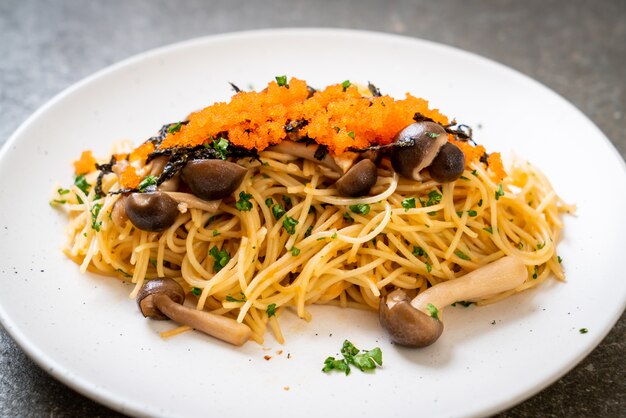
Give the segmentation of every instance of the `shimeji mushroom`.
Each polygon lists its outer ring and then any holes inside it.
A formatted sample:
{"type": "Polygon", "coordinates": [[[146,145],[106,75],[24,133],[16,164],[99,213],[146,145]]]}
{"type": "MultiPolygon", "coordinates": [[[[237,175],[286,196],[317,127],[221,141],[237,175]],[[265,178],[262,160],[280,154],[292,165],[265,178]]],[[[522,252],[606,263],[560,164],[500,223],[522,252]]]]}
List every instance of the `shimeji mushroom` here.
{"type": "Polygon", "coordinates": [[[498,260],[477,269],[461,277],[434,285],[411,300],[402,289],[394,290],[385,297],[381,299],[379,313],[380,322],[390,335],[391,339],[397,344],[414,347],[422,347],[427,346],[435,342],[443,331],[443,324],[438,316],[442,309],[455,302],[477,300],[513,289],[522,284],[528,277],[526,266],[518,257],[506,256],[498,260]]]}
{"type": "Polygon", "coordinates": [[[146,282],[141,289],[137,297],[137,303],[144,317],[156,319],[171,319],[181,324],[188,326],[231,344],[239,346],[248,341],[251,336],[251,331],[249,327],[233,319],[203,311],[188,308],[182,305],[185,298],[184,288],[171,278],[158,278],[146,282]]]}

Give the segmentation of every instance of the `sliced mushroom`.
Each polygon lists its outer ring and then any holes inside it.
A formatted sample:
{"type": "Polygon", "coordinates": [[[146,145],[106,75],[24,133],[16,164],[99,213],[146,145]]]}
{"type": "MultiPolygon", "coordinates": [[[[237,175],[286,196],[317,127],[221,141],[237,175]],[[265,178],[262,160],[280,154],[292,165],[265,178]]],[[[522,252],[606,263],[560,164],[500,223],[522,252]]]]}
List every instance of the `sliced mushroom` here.
{"type": "Polygon", "coordinates": [[[182,305],[185,299],[183,287],[171,278],[158,278],[145,283],[138,294],[137,303],[144,317],[156,319],[171,319],[181,324],[186,325],[219,339],[234,345],[240,346],[250,339],[251,331],[249,327],[233,319],[203,311],[188,308],[182,305]]]}
{"type": "Polygon", "coordinates": [[[119,227],[123,228],[128,218],[125,207],[126,201],[126,196],[121,196],[113,205],[111,213],[111,218],[114,224],[119,227]]]}
{"type": "Polygon", "coordinates": [[[157,232],[162,231],[170,227],[174,222],[179,213],[178,208],[178,203],[165,193],[158,191],[147,193],[131,193],[125,200],[125,212],[128,217],[135,227],[141,230],[153,232],[157,232]]]}
{"type": "Polygon", "coordinates": [[[443,325],[439,319],[433,317],[432,312],[441,312],[443,308],[455,302],[463,300],[468,301],[477,300],[513,289],[522,284],[528,277],[527,269],[521,259],[511,256],[507,256],[477,269],[461,277],[438,284],[421,293],[410,302],[405,292],[399,288],[380,300],[379,315],[381,324],[388,332],[395,343],[413,347],[423,347],[434,343],[439,337],[443,330],[443,325]]]}
{"type": "Polygon", "coordinates": [[[194,160],[187,163],[181,172],[182,179],[196,196],[206,200],[215,200],[224,198],[230,195],[237,189],[244,179],[247,170],[237,164],[223,160],[213,159],[205,159],[201,160],[194,160]]]}
{"type": "Polygon", "coordinates": [[[435,158],[442,146],[447,143],[447,134],[445,130],[441,125],[431,122],[418,122],[409,125],[397,134],[395,140],[400,146],[396,146],[392,147],[391,160],[393,168],[403,176],[418,181],[423,180],[419,173],[423,169],[429,166],[435,158]]]}
{"type": "Polygon", "coordinates": [[[465,158],[463,153],[459,147],[449,142],[444,144],[437,155],[434,159],[429,167],[429,173],[434,180],[440,183],[452,182],[459,178],[465,169],[465,158]]]}
{"type": "Polygon", "coordinates": [[[295,142],[286,140],[267,148],[266,150],[285,154],[315,162],[332,170],[338,173],[343,174],[344,171],[339,167],[330,154],[326,153],[319,158],[315,157],[320,145],[314,144],[309,144],[301,142],[295,142]]]}
{"type": "Polygon", "coordinates": [[[363,196],[369,193],[370,189],[376,184],[377,178],[377,167],[373,162],[367,159],[364,159],[355,164],[349,171],[336,181],[335,185],[340,195],[344,196],[353,197],[363,196]]]}

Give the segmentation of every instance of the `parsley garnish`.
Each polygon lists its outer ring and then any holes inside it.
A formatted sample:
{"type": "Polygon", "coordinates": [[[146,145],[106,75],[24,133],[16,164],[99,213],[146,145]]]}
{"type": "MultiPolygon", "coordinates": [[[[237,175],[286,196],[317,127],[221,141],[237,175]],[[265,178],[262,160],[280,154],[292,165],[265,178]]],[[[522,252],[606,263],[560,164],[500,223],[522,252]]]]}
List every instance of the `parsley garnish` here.
{"type": "Polygon", "coordinates": [[[156,176],[148,175],[139,183],[138,188],[140,192],[144,192],[153,186],[157,186],[157,180],[158,180],[156,176]]]}
{"type": "Polygon", "coordinates": [[[310,236],[312,232],[313,228],[313,226],[312,225],[308,227],[304,234],[305,239],[306,238],[310,236]]]}
{"type": "Polygon", "coordinates": [[[349,212],[344,212],[343,215],[344,220],[347,222],[352,223],[354,222],[354,218],[351,216],[349,212]]]}
{"type": "Polygon", "coordinates": [[[276,205],[272,206],[272,213],[276,220],[280,219],[286,212],[282,206],[281,204],[274,204],[276,205]]]}
{"type": "Polygon", "coordinates": [[[293,218],[289,217],[291,216],[286,216],[284,220],[283,221],[283,226],[287,232],[287,233],[291,235],[295,234],[295,228],[296,226],[299,222],[293,218]]]}
{"type": "Polygon", "coordinates": [[[491,226],[489,226],[484,228],[483,229],[483,230],[490,234],[493,234],[493,231],[491,226]]]}
{"type": "Polygon", "coordinates": [[[471,260],[469,256],[468,256],[460,250],[457,250],[453,253],[456,255],[460,258],[467,261],[471,260]]]}
{"type": "Polygon", "coordinates": [[[350,205],[349,208],[353,213],[364,215],[368,214],[370,211],[370,205],[368,204],[356,204],[354,205],[350,205]]]}
{"type": "Polygon", "coordinates": [[[226,301],[233,302],[242,302],[242,303],[247,301],[247,299],[244,293],[240,292],[241,298],[239,299],[232,297],[234,296],[228,295],[226,297],[226,301]]]}
{"type": "Polygon", "coordinates": [[[353,139],[355,138],[355,133],[353,131],[349,131],[351,132],[348,132],[348,136],[353,139]]]}
{"type": "Polygon", "coordinates": [[[402,207],[407,211],[411,208],[415,208],[416,206],[416,202],[415,198],[405,198],[401,203],[402,207]]]}
{"type": "Polygon", "coordinates": [[[219,234],[221,233],[217,230],[213,230],[212,234],[213,234],[214,237],[217,236],[221,235],[219,234]]]}
{"type": "Polygon", "coordinates": [[[157,266],[157,260],[155,259],[150,258],[149,261],[149,262],[152,266],[156,268],[157,266]]]}
{"type": "Polygon", "coordinates": [[[473,210],[468,210],[467,212],[470,217],[474,217],[477,216],[477,211],[473,210]]]}
{"type": "Polygon", "coordinates": [[[432,265],[430,263],[426,262],[425,265],[426,267],[428,272],[430,273],[432,270],[432,265]]]}
{"type": "Polygon", "coordinates": [[[252,203],[249,201],[252,197],[252,195],[244,192],[245,191],[241,191],[239,195],[240,199],[236,202],[236,208],[240,211],[250,211],[252,208],[252,203]]]}
{"type": "Polygon", "coordinates": [[[172,134],[180,131],[182,124],[181,122],[177,122],[177,123],[171,125],[167,130],[168,134],[172,134]]]}
{"type": "Polygon", "coordinates": [[[282,87],[287,85],[287,76],[285,75],[281,75],[283,76],[276,76],[275,78],[278,85],[282,87]]]}
{"type": "Polygon", "coordinates": [[[292,256],[298,256],[300,253],[300,249],[299,249],[294,246],[289,250],[292,254],[292,256]]]}
{"type": "Polygon", "coordinates": [[[268,208],[272,208],[271,207],[274,203],[272,198],[270,197],[265,200],[265,204],[268,208]]]}
{"type": "Polygon", "coordinates": [[[500,184],[498,185],[498,189],[495,193],[495,199],[498,200],[502,196],[504,196],[504,192],[503,189],[502,184],[500,184]]]}
{"type": "Polygon", "coordinates": [[[347,89],[347,88],[351,86],[351,82],[348,80],[346,80],[342,82],[342,86],[344,93],[347,89]]]}
{"type": "Polygon", "coordinates": [[[480,199],[477,205],[479,206],[477,207],[482,207],[483,201],[483,199],[480,199]]]}
{"type": "Polygon", "coordinates": [[[102,221],[96,221],[99,213],[102,207],[102,204],[98,203],[93,205],[90,211],[91,212],[92,222],[91,227],[98,233],[101,229],[102,221]]]}
{"type": "Polygon", "coordinates": [[[477,170],[473,170],[472,173],[472,175],[477,176],[477,170]]]}
{"type": "Polygon", "coordinates": [[[426,206],[432,206],[441,202],[442,198],[442,194],[441,194],[436,190],[429,192],[429,196],[428,194],[429,199],[426,203],[426,206]]]}
{"type": "Polygon", "coordinates": [[[533,279],[537,279],[538,277],[538,266],[534,266],[533,271],[532,279],[533,277],[533,279]]]}
{"type": "Polygon", "coordinates": [[[462,174],[459,178],[463,180],[468,180],[470,179],[464,176],[462,174]]]}
{"type": "Polygon", "coordinates": [[[68,189],[59,188],[57,191],[59,195],[64,195],[69,193],[71,191],[68,189]]]}
{"type": "Polygon", "coordinates": [[[276,303],[272,303],[267,306],[266,312],[268,316],[268,318],[274,316],[275,316],[276,303]]]}
{"type": "Polygon", "coordinates": [[[224,249],[218,250],[217,246],[213,246],[209,251],[209,253],[214,259],[213,269],[215,273],[219,272],[230,260],[230,256],[228,252],[224,249]]]}
{"type": "MultiPolygon", "coordinates": [[[[86,195],[89,193],[89,190],[91,186],[86,180],[85,175],[81,174],[81,175],[76,176],[74,184],[86,195]]],[[[82,200],[81,202],[78,203],[82,203],[82,200]]]]}
{"type": "Polygon", "coordinates": [[[538,249],[536,250],[542,250],[540,249],[544,248],[545,244],[545,242],[543,243],[537,244],[536,248],[538,249]]]}
{"type": "Polygon", "coordinates": [[[133,276],[122,269],[120,268],[119,268],[115,270],[120,273],[124,276],[128,278],[130,278],[133,276]]]}
{"type": "Polygon", "coordinates": [[[428,303],[426,307],[430,316],[437,320],[439,320],[439,312],[437,308],[431,303],[428,303]]]}
{"type": "Polygon", "coordinates": [[[426,253],[422,247],[414,246],[413,249],[413,255],[418,256],[422,256],[426,255],[426,253]]]}
{"type": "Polygon", "coordinates": [[[336,359],[333,357],[328,357],[324,362],[323,372],[328,372],[335,370],[346,373],[344,374],[348,376],[351,370],[349,365],[353,365],[362,371],[368,371],[373,370],[382,365],[383,361],[381,348],[377,347],[371,350],[360,350],[353,345],[350,341],[345,340],[342,347],[341,352],[343,359],[336,359]]]}
{"type": "Polygon", "coordinates": [[[193,295],[197,296],[201,296],[202,290],[201,288],[196,287],[192,287],[191,292],[193,295]]]}
{"type": "Polygon", "coordinates": [[[221,137],[215,140],[214,140],[211,146],[219,155],[222,160],[225,160],[228,154],[229,141],[226,139],[221,137]]]}
{"type": "Polygon", "coordinates": [[[335,231],[331,236],[330,238],[332,239],[336,239],[337,238],[337,234],[335,231]]]}
{"type": "Polygon", "coordinates": [[[283,195],[282,198],[284,202],[285,206],[285,210],[288,211],[293,207],[292,201],[290,197],[285,195],[283,195]]]}
{"type": "Polygon", "coordinates": [[[557,256],[557,261],[561,264],[563,260],[560,256],[557,256]]]}
{"type": "Polygon", "coordinates": [[[579,332],[580,334],[584,334],[588,333],[588,329],[586,328],[581,328],[580,330],[579,328],[579,332]]]}

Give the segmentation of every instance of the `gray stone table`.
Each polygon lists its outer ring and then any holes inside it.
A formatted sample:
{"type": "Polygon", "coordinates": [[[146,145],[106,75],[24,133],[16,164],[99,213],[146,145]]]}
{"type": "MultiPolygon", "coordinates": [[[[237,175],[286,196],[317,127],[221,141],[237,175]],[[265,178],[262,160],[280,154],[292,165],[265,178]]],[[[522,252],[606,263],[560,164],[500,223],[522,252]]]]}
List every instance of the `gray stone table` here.
{"type": "MultiPolygon", "coordinates": [[[[0,145],[36,109],[57,93],[87,75],[119,60],[151,48],[198,36],[249,29],[277,27],[334,27],[363,29],[395,33],[432,40],[474,52],[512,67],[547,85],[570,101],[591,118],[610,139],[624,157],[626,150],[626,1],[487,1],[421,1],[397,0],[331,1],[275,0],[264,2],[233,0],[209,1],[105,0],[0,0],[0,145]]],[[[503,417],[609,417],[626,416],[625,321],[623,316],[606,339],[577,367],[544,391],[498,416],[503,417]]],[[[0,417],[43,416],[60,417],[121,415],[78,394],[53,379],[31,361],[0,327],[0,417]]]]}

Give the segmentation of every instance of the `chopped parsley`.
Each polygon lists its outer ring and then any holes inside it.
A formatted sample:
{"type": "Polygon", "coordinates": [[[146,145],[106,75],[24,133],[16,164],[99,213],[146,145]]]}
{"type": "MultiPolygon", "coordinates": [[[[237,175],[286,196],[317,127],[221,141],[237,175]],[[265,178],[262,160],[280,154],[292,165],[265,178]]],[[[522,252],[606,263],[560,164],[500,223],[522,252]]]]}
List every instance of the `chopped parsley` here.
{"type": "Polygon", "coordinates": [[[579,331],[580,334],[584,334],[588,333],[588,329],[586,328],[580,328],[579,331]]]}
{"type": "Polygon", "coordinates": [[[286,212],[283,207],[282,205],[278,203],[271,207],[273,215],[276,220],[280,219],[286,212]]]}
{"type": "Polygon", "coordinates": [[[495,193],[495,199],[498,200],[502,196],[504,196],[504,193],[502,185],[503,184],[499,184],[498,187],[497,191],[495,193]]]}
{"type": "Polygon", "coordinates": [[[429,274],[432,270],[432,265],[430,263],[426,262],[425,265],[428,272],[429,274]]]}
{"type": "Polygon", "coordinates": [[[265,204],[268,208],[272,208],[271,207],[274,203],[273,199],[270,197],[265,200],[265,204]]]}
{"type": "Polygon", "coordinates": [[[425,205],[426,206],[432,206],[440,203],[442,199],[442,194],[441,194],[436,190],[430,191],[428,196],[429,198],[425,205]]]}
{"type": "Polygon", "coordinates": [[[414,246],[413,249],[413,255],[418,256],[422,256],[426,255],[426,253],[422,247],[414,246]]]}
{"type": "Polygon", "coordinates": [[[474,169],[472,172],[472,175],[477,176],[477,170],[474,169]]]}
{"type": "Polygon", "coordinates": [[[230,260],[230,256],[228,252],[224,249],[218,250],[217,246],[213,246],[209,251],[209,253],[214,259],[213,269],[215,273],[219,272],[230,260]]]}
{"type": "Polygon", "coordinates": [[[349,212],[344,212],[343,215],[344,220],[349,223],[353,223],[354,222],[354,218],[351,216],[349,212]]]}
{"type": "Polygon", "coordinates": [[[120,273],[125,277],[130,278],[133,276],[122,269],[120,268],[119,268],[115,270],[120,273]]]}
{"type": "Polygon", "coordinates": [[[490,234],[493,234],[493,231],[491,226],[489,226],[484,228],[483,229],[483,230],[490,234]]]}
{"type": "Polygon", "coordinates": [[[213,234],[214,237],[217,236],[221,235],[220,234],[219,230],[213,230],[212,234],[213,234]]]}
{"type": "Polygon", "coordinates": [[[462,174],[459,178],[463,180],[468,180],[470,179],[464,176],[462,174]]]}
{"type": "Polygon", "coordinates": [[[545,242],[543,243],[537,244],[536,248],[538,249],[536,250],[540,250],[545,247],[545,242]]]}
{"type": "Polygon", "coordinates": [[[167,131],[169,135],[180,131],[182,124],[181,122],[177,122],[177,123],[170,125],[167,131]]]}
{"type": "Polygon", "coordinates": [[[456,255],[460,258],[464,260],[470,261],[471,260],[470,257],[460,250],[457,250],[453,253],[456,255]]]}
{"type": "Polygon", "coordinates": [[[483,201],[483,199],[480,199],[477,205],[479,206],[477,207],[482,207],[483,201]]]}
{"type": "Polygon", "coordinates": [[[200,295],[201,297],[202,289],[197,287],[196,287],[192,287],[191,292],[194,295],[199,297],[200,295]]]}
{"type": "Polygon", "coordinates": [[[266,312],[268,316],[268,318],[274,316],[275,316],[276,303],[272,303],[267,306],[266,312]]]}
{"type": "Polygon", "coordinates": [[[370,211],[370,205],[368,204],[356,204],[354,205],[350,205],[349,208],[353,213],[364,215],[368,214],[370,211]]]}
{"type": "Polygon", "coordinates": [[[281,75],[283,76],[276,76],[275,78],[278,85],[278,86],[282,87],[287,86],[287,76],[285,75],[281,75]]]}
{"type": "Polygon", "coordinates": [[[157,185],[157,180],[158,180],[156,176],[148,175],[139,183],[138,188],[140,192],[144,192],[147,190],[152,188],[157,185]]]}
{"type": "Polygon", "coordinates": [[[313,227],[312,225],[308,227],[304,234],[305,239],[306,238],[310,236],[312,233],[313,227]]]}
{"type": "Polygon", "coordinates": [[[295,234],[295,228],[296,226],[299,222],[293,218],[289,216],[285,216],[285,218],[283,221],[283,226],[287,233],[291,235],[295,234]]]}
{"type": "Polygon", "coordinates": [[[557,261],[561,264],[563,260],[560,256],[557,256],[557,261]]]}
{"type": "Polygon", "coordinates": [[[353,139],[355,138],[355,133],[353,131],[349,131],[351,132],[348,132],[348,136],[353,139]]]}
{"type": "Polygon", "coordinates": [[[470,217],[474,217],[477,216],[477,211],[473,210],[468,210],[467,212],[470,217]]]}
{"type": "Polygon", "coordinates": [[[292,254],[292,256],[298,256],[300,253],[300,249],[299,249],[294,246],[290,249],[290,251],[292,254]]]}
{"type": "Polygon", "coordinates": [[[244,293],[240,292],[241,297],[242,298],[238,299],[230,295],[227,295],[226,297],[226,301],[233,302],[242,302],[242,303],[247,301],[247,299],[244,293]]]}
{"type": "Polygon", "coordinates": [[[344,93],[347,89],[347,88],[351,86],[351,82],[348,80],[346,80],[342,82],[342,86],[344,93]]]}
{"type": "Polygon", "coordinates": [[[360,371],[370,371],[375,369],[383,364],[382,353],[381,349],[377,347],[371,350],[361,350],[356,347],[349,341],[345,340],[340,351],[344,359],[336,359],[333,357],[326,358],[322,371],[327,373],[333,370],[345,373],[346,376],[349,375],[351,370],[350,365],[357,367],[360,371]]]}
{"type": "Polygon", "coordinates": [[[149,262],[152,266],[156,268],[157,266],[157,260],[155,259],[150,258],[149,261],[149,262]]]}
{"type": "Polygon", "coordinates": [[[236,203],[236,208],[240,211],[250,211],[252,208],[252,202],[251,204],[250,200],[252,197],[252,195],[247,193],[243,191],[241,191],[239,195],[239,199],[236,203]]]}
{"type": "Polygon", "coordinates": [[[330,238],[333,239],[337,239],[337,234],[335,231],[331,236],[330,238]]]}
{"type": "Polygon", "coordinates": [[[538,266],[534,266],[533,271],[532,279],[533,277],[533,279],[537,279],[538,277],[538,266]]]}
{"type": "Polygon", "coordinates": [[[225,160],[228,154],[228,148],[230,144],[228,140],[224,138],[220,137],[220,138],[214,140],[211,146],[218,154],[222,160],[225,160]]]}
{"type": "Polygon", "coordinates": [[[416,199],[414,198],[405,198],[401,203],[402,207],[407,211],[412,208],[416,208],[416,199]]]}
{"type": "MultiPolygon", "coordinates": [[[[91,185],[87,182],[84,174],[83,174],[76,176],[74,184],[86,195],[88,194],[90,189],[91,185]]],[[[78,202],[82,204],[82,201],[78,202]]]]}
{"type": "Polygon", "coordinates": [[[284,202],[285,206],[285,210],[288,211],[293,207],[292,201],[290,197],[285,195],[283,195],[282,198],[284,202]]]}
{"type": "Polygon", "coordinates": [[[71,191],[68,189],[59,188],[57,191],[58,194],[60,195],[64,195],[69,193],[71,191]]]}
{"type": "Polygon", "coordinates": [[[437,320],[439,320],[439,311],[432,303],[428,303],[426,307],[430,316],[437,320]]]}
{"type": "Polygon", "coordinates": [[[101,229],[102,221],[97,221],[97,218],[100,211],[102,207],[102,204],[98,203],[93,205],[90,211],[92,219],[92,222],[91,227],[98,233],[101,229]]]}

